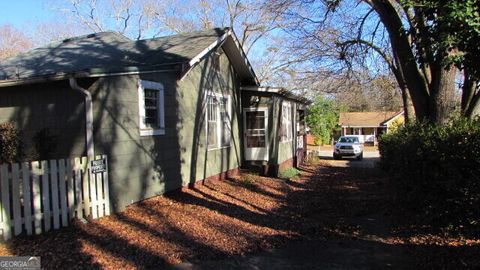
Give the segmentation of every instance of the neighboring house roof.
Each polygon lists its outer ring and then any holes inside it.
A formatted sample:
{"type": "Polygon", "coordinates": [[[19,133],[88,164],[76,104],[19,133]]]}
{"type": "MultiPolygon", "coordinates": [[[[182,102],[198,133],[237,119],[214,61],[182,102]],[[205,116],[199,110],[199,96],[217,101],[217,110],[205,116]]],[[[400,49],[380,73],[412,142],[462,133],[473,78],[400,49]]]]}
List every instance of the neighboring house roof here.
{"type": "Polygon", "coordinates": [[[235,68],[243,80],[251,84],[258,85],[258,80],[234,34],[230,28],[216,28],[208,30],[157,38],[134,41],[116,32],[103,32],[71,38],[23,53],[3,61],[0,65],[0,86],[10,83],[21,83],[37,78],[56,78],[61,79],[69,76],[82,77],[88,77],[117,74],[132,72],[140,72],[160,70],[170,68],[174,65],[185,73],[192,69],[203,57],[216,48],[222,46],[232,62],[235,68]]]}
{"type": "Polygon", "coordinates": [[[345,127],[376,127],[385,126],[387,122],[388,122],[399,116],[403,115],[403,111],[397,112],[388,111],[386,112],[354,112],[340,113],[339,122],[340,126],[345,127]]]}

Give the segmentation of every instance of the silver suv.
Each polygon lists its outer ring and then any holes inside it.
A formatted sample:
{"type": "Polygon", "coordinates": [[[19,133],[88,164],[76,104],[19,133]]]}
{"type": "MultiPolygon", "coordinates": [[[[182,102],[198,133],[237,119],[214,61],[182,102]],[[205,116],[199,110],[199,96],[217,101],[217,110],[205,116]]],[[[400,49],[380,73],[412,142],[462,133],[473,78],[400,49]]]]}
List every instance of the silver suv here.
{"type": "Polygon", "coordinates": [[[352,135],[350,136],[341,136],[338,141],[339,142],[336,142],[334,147],[333,158],[335,159],[339,159],[345,156],[352,156],[356,158],[358,160],[362,160],[363,158],[363,145],[360,140],[361,139],[357,136],[352,135]]]}

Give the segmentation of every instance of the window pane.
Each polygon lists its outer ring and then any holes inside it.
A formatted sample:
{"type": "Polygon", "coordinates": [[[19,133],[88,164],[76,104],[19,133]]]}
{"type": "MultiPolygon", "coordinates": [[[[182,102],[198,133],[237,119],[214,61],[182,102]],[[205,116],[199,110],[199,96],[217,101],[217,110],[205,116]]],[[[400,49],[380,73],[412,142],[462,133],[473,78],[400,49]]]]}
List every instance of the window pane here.
{"type": "Polygon", "coordinates": [[[156,99],[157,97],[157,92],[159,91],[152,89],[145,89],[145,98],[149,98],[156,99]]]}
{"type": "Polygon", "coordinates": [[[229,121],[228,108],[228,99],[224,97],[220,99],[220,118],[222,122],[221,133],[221,142],[222,146],[230,146],[231,134],[229,121]]]}
{"type": "Polygon", "coordinates": [[[265,127],[265,112],[261,111],[256,111],[258,112],[246,112],[247,129],[264,129],[265,127]]]}
{"type": "Polygon", "coordinates": [[[217,135],[216,137],[217,123],[215,122],[210,122],[209,120],[207,130],[207,139],[208,147],[216,147],[217,145],[217,135]]]}
{"type": "Polygon", "coordinates": [[[291,107],[286,104],[282,104],[282,116],[281,135],[281,140],[284,141],[288,141],[292,139],[292,116],[291,107]]]}
{"type": "Polygon", "coordinates": [[[229,101],[228,97],[222,97],[213,95],[209,95],[207,98],[206,110],[207,126],[207,143],[209,148],[214,148],[222,146],[229,146],[231,139],[229,108],[228,107],[229,101]]]}
{"type": "Polygon", "coordinates": [[[208,98],[207,109],[207,120],[210,121],[216,121],[217,115],[217,103],[214,97],[209,96],[208,98]]]}
{"type": "Polygon", "coordinates": [[[265,137],[266,136],[247,136],[247,147],[258,147],[262,148],[266,146],[265,137]]]}
{"type": "Polygon", "coordinates": [[[229,123],[225,121],[224,123],[223,121],[223,125],[221,129],[221,132],[222,146],[229,146],[230,144],[231,135],[230,130],[229,123]]]}
{"type": "Polygon", "coordinates": [[[155,99],[147,99],[146,97],[145,102],[145,106],[148,107],[157,107],[157,100],[155,99]]]}
{"type": "Polygon", "coordinates": [[[144,89],[144,95],[145,115],[144,122],[145,126],[153,128],[157,128],[159,126],[158,117],[159,108],[158,107],[158,91],[156,90],[148,89],[144,89]]]}

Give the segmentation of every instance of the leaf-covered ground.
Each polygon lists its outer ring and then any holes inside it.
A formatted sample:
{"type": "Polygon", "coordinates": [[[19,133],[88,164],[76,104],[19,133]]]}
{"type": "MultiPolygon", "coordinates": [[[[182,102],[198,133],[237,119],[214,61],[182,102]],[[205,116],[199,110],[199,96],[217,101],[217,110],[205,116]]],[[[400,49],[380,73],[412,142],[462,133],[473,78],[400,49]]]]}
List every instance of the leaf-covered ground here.
{"type": "Polygon", "coordinates": [[[71,227],[33,237],[22,237],[0,246],[0,255],[36,255],[42,257],[42,266],[47,269],[113,269],[156,268],[185,261],[196,263],[219,260],[241,260],[244,255],[263,249],[280,248],[293,239],[315,239],[316,243],[324,243],[321,248],[328,250],[330,240],[341,240],[344,248],[358,248],[358,243],[367,243],[376,247],[368,252],[375,253],[376,249],[391,250],[393,255],[399,257],[393,262],[408,263],[413,268],[436,269],[480,268],[480,240],[435,233],[427,226],[409,222],[408,216],[400,216],[391,199],[385,175],[374,169],[336,167],[334,161],[318,163],[305,167],[301,176],[286,182],[281,180],[245,174],[237,178],[221,181],[208,182],[193,189],[186,189],[163,196],[155,197],[130,207],[122,213],[95,220],[87,224],[78,223],[71,227]]]}

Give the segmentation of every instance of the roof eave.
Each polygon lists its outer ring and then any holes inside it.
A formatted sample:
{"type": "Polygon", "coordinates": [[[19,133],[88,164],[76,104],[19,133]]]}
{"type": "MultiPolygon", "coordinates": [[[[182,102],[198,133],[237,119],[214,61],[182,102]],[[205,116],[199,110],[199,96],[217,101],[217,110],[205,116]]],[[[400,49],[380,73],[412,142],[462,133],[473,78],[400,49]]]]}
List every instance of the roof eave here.
{"type": "Polygon", "coordinates": [[[394,121],[396,119],[405,113],[404,112],[403,110],[393,116],[389,119],[381,123],[382,124],[386,126],[388,126],[390,122],[394,121]]]}
{"type": "Polygon", "coordinates": [[[208,55],[213,51],[220,47],[223,47],[233,66],[236,67],[237,72],[246,77],[250,77],[244,81],[248,81],[259,87],[260,83],[247,57],[234,32],[229,28],[223,35],[219,37],[207,47],[189,61],[183,72],[180,80],[183,80],[193,68],[197,65],[208,55]],[[234,55],[237,51],[238,55],[234,55]],[[242,59],[239,62],[238,59],[242,59]],[[245,72],[238,72],[243,71],[245,72]]]}
{"type": "Polygon", "coordinates": [[[177,63],[173,64],[165,65],[160,68],[158,66],[153,68],[132,66],[121,69],[115,70],[111,70],[99,68],[93,68],[86,71],[82,71],[71,73],[52,74],[48,75],[34,77],[30,77],[10,80],[0,80],[0,87],[6,87],[27,84],[41,83],[45,82],[65,80],[71,78],[95,78],[113,76],[128,75],[143,74],[147,73],[170,72],[175,72],[181,70],[181,63],[177,63]]]}
{"type": "Polygon", "coordinates": [[[302,97],[296,95],[287,91],[285,88],[279,87],[270,87],[266,86],[262,87],[258,86],[244,86],[246,87],[241,87],[241,91],[247,91],[252,92],[265,93],[273,95],[277,95],[287,99],[293,100],[297,102],[301,103],[305,105],[308,105],[312,103],[309,99],[302,97]]]}

